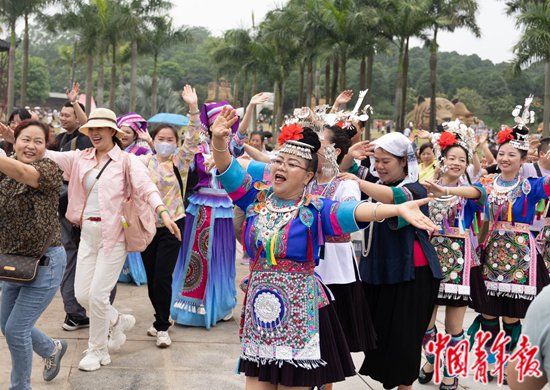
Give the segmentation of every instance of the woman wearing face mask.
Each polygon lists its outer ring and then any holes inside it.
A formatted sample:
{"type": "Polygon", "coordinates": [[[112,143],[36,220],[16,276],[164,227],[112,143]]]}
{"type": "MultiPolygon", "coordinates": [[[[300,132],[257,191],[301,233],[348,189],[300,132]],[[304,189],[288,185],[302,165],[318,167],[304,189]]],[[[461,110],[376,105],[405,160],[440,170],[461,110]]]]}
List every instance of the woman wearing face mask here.
{"type": "Polygon", "coordinates": [[[485,241],[479,248],[482,271],[487,293],[485,297],[472,296],[474,309],[480,313],[468,331],[473,343],[476,332],[480,329],[492,335],[485,345],[488,355],[488,363],[495,363],[495,355],[489,352],[501,328],[498,317],[502,317],[504,333],[512,340],[506,345],[506,353],[512,353],[522,332],[520,319],[524,317],[530,303],[540,290],[550,282],[549,276],[543,260],[537,253],[535,239],[529,229],[539,201],[547,199],[550,193],[550,177],[534,178],[525,178],[520,174],[521,166],[525,160],[529,146],[528,138],[529,130],[526,126],[526,121],[518,114],[516,118],[517,126],[513,129],[506,129],[498,133],[498,148],[497,161],[501,174],[484,177],[472,187],[443,187],[434,183],[426,183],[427,188],[436,196],[455,195],[470,199],[469,203],[479,211],[483,211],[490,224],[489,232],[485,241]],[[479,205],[479,199],[484,200],[486,195],[486,201],[479,205]]]}
{"type": "MultiPolygon", "coordinates": [[[[366,248],[360,262],[360,274],[376,334],[376,348],[367,352],[360,373],[369,376],[383,384],[384,388],[388,389],[398,386],[399,390],[412,389],[412,383],[417,379],[421,361],[422,339],[430,321],[442,276],[438,258],[426,232],[401,222],[396,225],[385,222],[370,225],[365,231],[366,248]]],[[[400,204],[408,200],[426,198],[426,191],[418,182],[418,164],[412,142],[401,133],[394,132],[383,136],[371,143],[367,149],[371,155],[370,173],[379,179],[379,184],[357,179],[361,190],[374,200],[386,203],[400,204]]],[[[421,209],[428,215],[427,206],[421,209]]]]}
{"type": "MultiPolygon", "coordinates": [[[[431,320],[423,340],[424,353],[427,361],[420,370],[419,382],[423,384],[428,383],[434,375],[435,354],[427,352],[427,344],[431,341],[436,341],[437,331],[435,324],[438,306],[445,306],[445,333],[451,337],[447,347],[455,347],[464,337],[463,325],[466,309],[471,300],[472,295],[482,296],[486,294],[476,253],[477,237],[470,229],[472,222],[477,230],[476,211],[472,204],[457,196],[445,195],[431,200],[429,204],[430,217],[441,229],[434,233],[431,241],[438,255],[443,275],[438,296],[431,320]]],[[[437,184],[447,189],[469,184],[465,177],[468,165],[474,158],[475,142],[473,130],[458,121],[443,124],[445,131],[432,137],[438,170],[440,174],[437,184]]],[[[439,386],[440,390],[457,390],[459,377],[450,375],[444,364],[443,378],[439,386]]],[[[482,197],[480,203],[485,202],[482,197]]]]}
{"type": "MultiPolygon", "coordinates": [[[[176,129],[168,125],[160,125],[155,128],[152,135],[155,151],[154,155],[140,156],[141,161],[147,166],[150,177],[157,186],[161,194],[162,199],[172,220],[176,222],[181,231],[184,232],[185,213],[184,200],[187,177],[190,162],[194,157],[201,132],[201,125],[198,114],[197,94],[192,86],[186,85],[183,90],[182,97],[189,107],[190,124],[185,134],[183,145],[178,149],[178,134],[176,129]]],[[[172,235],[159,218],[157,225],[157,232],[152,242],[142,254],[148,281],[147,285],[149,297],[155,312],[155,320],[153,324],[147,331],[148,336],[156,337],[156,346],[164,349],[172,344],[167,330],[171,325],[169,320],[172,291],[172,276],[181,245],[180,241],[172,235]]]]}
{"type": "Polygon", "coordinates": [[[84,306],[90,314],[90,331],[86,354],[79,364],[79,369],[86,371],[94,371],[111,362],[109,350],[118,350],[126,340],[125,332],[131,329],[135,323],[135,319],[132,315],[119,313],[109,302],[109,296],[117,281],[127,255],[124,239],[122,219],[122,204],[127,186],[131,185],[132,190],[152,207],[171,233],[180,238],[179,227],[172,220],[156,186],[152,182],[145,167],[135,156],[123,152],[120,147],[120,139],[124,133],[116,126],[116,116],[113,111],[103,108],[97,108],[91,113],[87,123],[79,129],[90,138],[94,147],[81,151],[57,152],[47,151],[47,157],[55,161],[62,169],[65,177],[69,182],[69,202],[66,217],[70,221],[81,226],[81,239],[78,252],[75,280],[75,295],[79,303],[84,306]],[[129,165],[131,183],[125,183],[124,166],[129,165]]]}
{"type": "Polygon", "coordinates": [[[326,198],[318,198],[307,194],[306,187],[317,169],[317,151],[321,145],[317,136],[310,128],[304,128],[284,143],[271,167],[272,186],[253,181],[229,154],[225,137],[231,133],[230,127],[234,119],[234,111],[224,109],[214,124],[212,144],[216,165],[220,174],[218,178],[238,206],[248,211],[243,236],[248,254],[254,260],[246,293],[241,330],[241,353],[238,371],[246,374],[246,389],[284,389],[291,387],[303,390],[342,380],[355,374],[344,335],[326,291],[315,277],[314,267],[319,261],[318,250],[325,237],[342,235],[359,229],[358,223],[399,215],[423,229],[434,226],[417,208],[428,200],[398,205],[371,204],[354,201],[335,202],[326,198]]]}
{"type": "MultiPolygon", "coordinates": [[[[60,227],[57,217],[60,189],[62,185],[62,173],[58,166],[49,159],[44,158],[48,129],[43,123],[33,120],[25,120],[15,127],[14,144],[15,158],[0,156],[0,253],[38,257],[45,250],[44,256],[40,260],[36,278],[30,285],[9,281],[3,282],[0,307],[0,326],[11,355],[11,389],[31,390],[31,377],[33,350],[44,359],[43,380],[52,381],[59,373],[61,360],[67,349],[67,341],[52,339],[35,327],[36,322],[51,302],[59,288],[66,264],[66,255],[60,239],[60,227]]],[[[11,137],[9,129],[0,123],[0,133],[7,137],[11,137]]],[[[4,389],[7,382],[3,381],[4,389]]]]}

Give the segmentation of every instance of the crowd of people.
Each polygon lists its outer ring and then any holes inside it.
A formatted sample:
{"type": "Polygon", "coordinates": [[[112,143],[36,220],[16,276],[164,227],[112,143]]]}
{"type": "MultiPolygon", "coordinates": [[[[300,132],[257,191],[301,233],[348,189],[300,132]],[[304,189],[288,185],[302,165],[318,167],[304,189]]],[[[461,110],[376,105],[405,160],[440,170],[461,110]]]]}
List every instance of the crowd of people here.
{"type": "Polygon", "coordinates": [[[56,135],[33,113],[18,108],[0,128],[3,140],[0,158],[0,253],[40,257],[37,277],[30,283],[2,282],[0,325],[12,357],[11,389],[30,389],[33,350],[44,359],[44,381],[54,380],[68,346],[66,340],[49,338],[34,325],[60,288],[66,317],[60,325],[67,331],[89,328],[88,346],[77,368],[91,372],[111,363],[110,351],[120,350],[137,320],[150,323],[144,329],[160,349],[171,346],[170,328],[176,324],[207,328],[234,317],[238,286],[245,292],[239,335],[241,342],[238,371],[246,376],[246,389],[327,388],[357,373],[350,352],[364,352],[365,359],[357,371],[381,383],[386,388],[411,389],[414,381],[425,384],[437,378],[440,390],[457,390],[460,377],[443,363],[442,374],[434,346],[441,335],[435,325],[439,306],[445,306],[444,333],[449,340],[442,354],[467,339],[473,344],[480,330],[489,335],[484,346],[490,368],[486,380],[492,380],[496,354],[492,346],[502,333],[507,338],[506,353],[512,355],[524,333],[538,349],[543,377],[518,379],[518,364],[511,362],[505,378],[515,390],[542,388],[548,368],[548,289],[542,289],[550,283],[550,228],[548,210],[550,191],[550,140],[530,136],[530,99],[513,113],[515,126],[502,128],[493,141],[457,120],[441,124],[437,131],[387,132],[374,140],[362,140],[367,112],[345,111],[354,94],[348,90],[339,95],[330,110],[302,108],[286,119],[273,146],[273,133],[250,128],[256,105],[266,102],[266,93],[254,95],[240,119],[228,102],[199,103],[195,90],[187,84],[181,92],[191,122],[183,131],[167,122],[150,129],[146,120],[135,111],[118,116],[106,107],[92,110],[89,116],[79,102],[76,83],[59,115],[64,131],[56,135]],[[138,319],[115,309],[116,285],[127,258],[139,259],[145,270],[152,317],[138,319]],[[141,251],[130,250],[125,213],[129,195],[155,212],[154,233],[141,251]],[[242,281],[236,281],[236,245],[244,247],[241,262],[249,266],[249,276],[242,281]],[[359,257],[353,247],[351,233],[362,230],[363,240],[359,257]],[[468,306],[479,314],[471,325],[464,322],[468,306]]]}

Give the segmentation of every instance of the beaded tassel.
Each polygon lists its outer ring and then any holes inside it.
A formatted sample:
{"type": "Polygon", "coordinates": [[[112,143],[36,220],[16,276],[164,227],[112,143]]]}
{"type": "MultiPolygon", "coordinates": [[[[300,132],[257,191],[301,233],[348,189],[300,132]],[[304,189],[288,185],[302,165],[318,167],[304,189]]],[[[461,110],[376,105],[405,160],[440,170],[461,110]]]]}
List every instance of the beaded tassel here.
{"type": "Polygon", "coordinates": [[[508,222],[512,222],[512,202],[508,202],[508,206],[507,219],[508,222]]]}
{"type": "Polygon", "coordinates": [[[266,255],[268,264],[273,265],[277,265],[277,263],[275,257],[275,246],[279,232],[276,232],[268,241],[267,245],[268,249],[266,255]]]}
{"type": "Polygon", "coordinates": [[[478,217],[478,213],[474,213],[474,217],[473,226],[474,232],[477,236],[479,233],[479,226],[478,217]]]}
{"type": "Polygon", "coordinates": [[[318,212],[317,227],[318,225],[318,242],[320,246],[324,245],[324,237],[321,218],[321,214],[322,213],[318,212]]]}
{"type": "Polygon", "coordinates": [[[312,241],[311,228],[308,228],[308,241],[307,256],[307,260],[309,261],[313,261],[313,245],[312,241]]]}
{"type": "Polygon", "coordinates": [[[524,198],[523,203],[523,209],[522,216],[525,217],[527,216],[527,196],[524,195],[523,198],[524,198]]]}

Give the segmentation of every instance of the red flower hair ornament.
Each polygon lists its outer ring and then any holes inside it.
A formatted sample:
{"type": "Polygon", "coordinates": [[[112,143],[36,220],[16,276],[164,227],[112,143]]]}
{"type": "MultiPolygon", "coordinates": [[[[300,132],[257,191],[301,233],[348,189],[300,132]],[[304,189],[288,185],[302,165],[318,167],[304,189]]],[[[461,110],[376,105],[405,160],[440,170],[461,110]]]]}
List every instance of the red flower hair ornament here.
{"type": "Polygon", "coordinates": [[[500,146],[501,145],[508,141],[513,140],[514,140],[514,137],[512,133],[512,129],[506,128],[498,133],[497,138],[497,142],[500,146]]]}
{"type": "Polygon", "coordinates": [[[295,123],[291,123],[286,125],[282,127],[279,135],[277,141],[279,145],[283,145],[286,142],[291,140],[298,141],[303,138],[303,127],[295,123]]]}
{"type": "Polygon", "coordinates": [[[455,134],[448,132],[443,132],[439,138],[438,142],[440,147],[441,147],[441,150],[444,150],[449,147],[455,145],[458,141],[455,134]]]}

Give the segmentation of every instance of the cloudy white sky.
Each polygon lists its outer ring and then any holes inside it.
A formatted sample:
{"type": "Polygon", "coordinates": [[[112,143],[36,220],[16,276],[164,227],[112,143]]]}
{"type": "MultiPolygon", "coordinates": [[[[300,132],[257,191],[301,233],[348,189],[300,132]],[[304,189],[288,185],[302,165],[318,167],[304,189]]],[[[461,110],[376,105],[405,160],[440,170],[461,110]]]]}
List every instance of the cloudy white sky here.
{"type": "MultiPolygon", "coordinates": [[[[478,54],[481,58],[491,60],[496,63],[511,60],[513,56],[511,48],[518,41],[520,33],[515,27],[513,18],[506,16],[503,0],[479,0],[480,8],[478,16],[478,24],[481,28],[482,36],[479,40],[468,31],[460,30],[452,34],[448,33],[442,33],[439,39],[441,51],[456,51],[462,54],[478,54]]],[[[267,11],[285,3],[287,0],[201,0],[192,2],[188,0],[175,0],[174,18],[177,24],[201,26],[207,27],[214,35],[221,35],[226,29],[241,27],[250,27],[252,23],[252,14],[254,14],[256,25],[260,22],[267,11]]]]}

